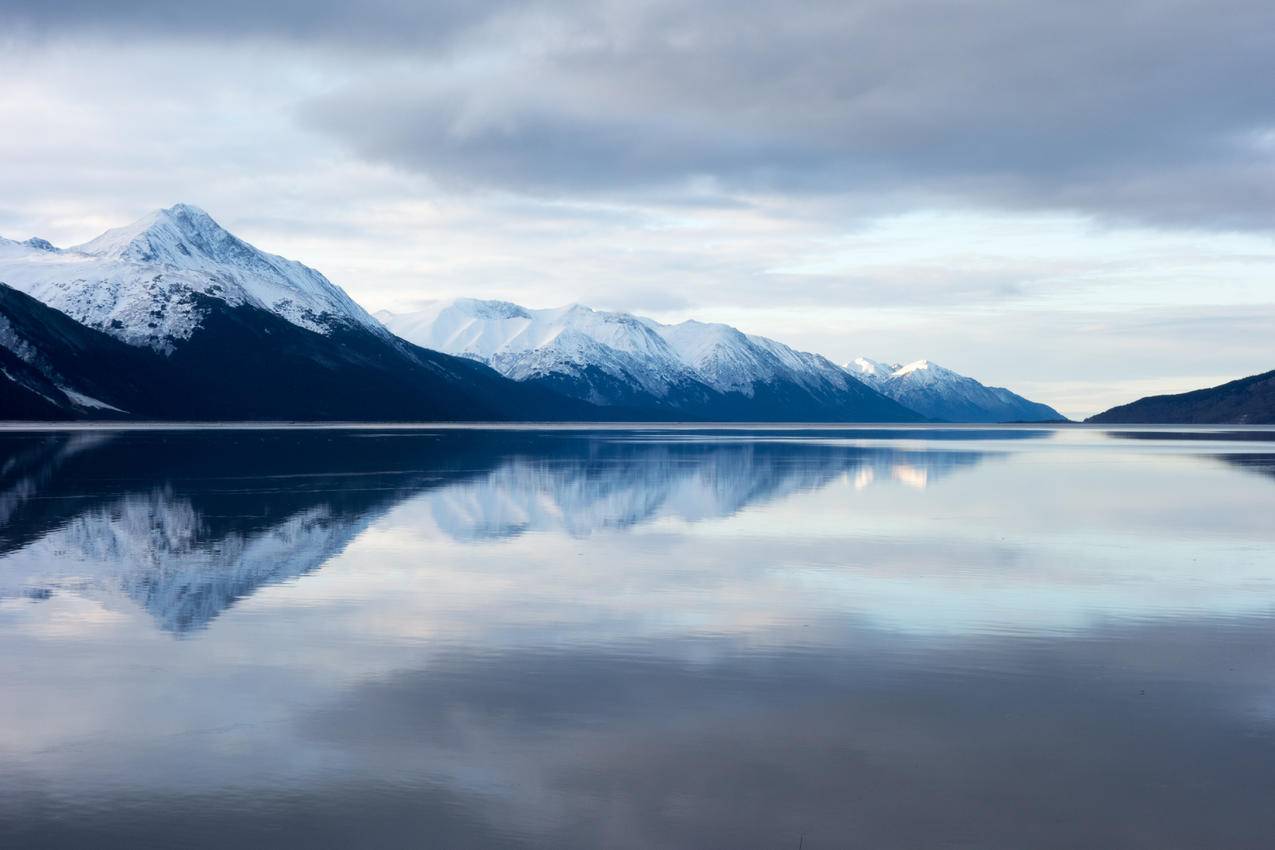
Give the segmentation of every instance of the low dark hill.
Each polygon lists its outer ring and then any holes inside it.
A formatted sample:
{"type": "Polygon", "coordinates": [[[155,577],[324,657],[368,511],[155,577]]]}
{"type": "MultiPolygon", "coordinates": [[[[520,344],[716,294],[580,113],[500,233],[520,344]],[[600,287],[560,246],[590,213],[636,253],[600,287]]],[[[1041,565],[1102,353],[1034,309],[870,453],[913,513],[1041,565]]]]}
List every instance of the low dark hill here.
{"type": "Polygon", "coordinates": [[[1102,424],[1275,424],[1275,370],[1237,380],[1215,387],[1178,394],[1147,397],[1128,404],[1116,407],[1089,418],[1087,422],[1102,424]]]}

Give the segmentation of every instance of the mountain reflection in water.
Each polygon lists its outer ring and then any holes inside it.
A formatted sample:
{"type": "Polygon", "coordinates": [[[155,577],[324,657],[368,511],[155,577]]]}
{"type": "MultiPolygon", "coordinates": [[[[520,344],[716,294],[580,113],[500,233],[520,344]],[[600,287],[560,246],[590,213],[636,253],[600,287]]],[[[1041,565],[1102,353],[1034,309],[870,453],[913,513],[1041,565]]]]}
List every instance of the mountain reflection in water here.
{"type": "MultiPolygon", "coordinates": [[[[742,440],[732,434],[659,437],[595,433],[456,430],[430,432],[290,430],[226,432],[176,431],[44,435],[35,439],[6,435],[0,482],[0,594],[45,598],[60,589],[121,591],[144,607],[164,629],[178,633],[204,627],[227,607],[264,586],[310,573],[338,554],[374,519],[407,498],[425,498],[440,530],[458,541],[499,539],[537,530],[582,536],[603,528],[625,528],[668,516],[690,521],[729,516],[747,507],[822,487],[847,476],[859,487],[891,479],[915,487],[981,461],[985,452],[882,449],[840,444],[824,431],[819,442],[795,440],[793,431],[742,440]]],[[[1033,432],[977,432],[974,437],[1025,438],[1033,432]]]]}

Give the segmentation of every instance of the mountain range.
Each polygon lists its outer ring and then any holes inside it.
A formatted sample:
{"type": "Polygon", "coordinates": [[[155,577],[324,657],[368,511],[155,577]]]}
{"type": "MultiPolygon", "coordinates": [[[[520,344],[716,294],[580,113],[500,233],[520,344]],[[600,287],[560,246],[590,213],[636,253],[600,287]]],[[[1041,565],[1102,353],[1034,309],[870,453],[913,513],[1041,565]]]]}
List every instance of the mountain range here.
{"type": "Polygon", "coordinates": [[[197,207],[178,204],[76,246],[60,249],[44,239],[0,240],[0,419],[321,420],[629,420],[886,422],[947,421],[1043,421],[1063,419],[1055,410],[923,361],[878,373],[865,358],[843,367],[823,357],[721,324],[688,321],[671,325],[636,316],[577,305],[538,311],[506,302],[465,299],[441,303],[415,313],[371,315],[321,273],[299,263],[258,249],[228,232],[197,207]]]}
{"type": "Polygon", "coordinates": [[[638,418],[660,418],[773,421],[921,421],[924,417],[879,394],[821,356],[798,351],[767,338],[745,334],[729,326],[691,321],[671,326],[627,314],[594,310],[582,305],[536,310],[505,302],[459,299],[409,314],[378,313],[378,317],[391,331],[421,346],[477,359],[517,382],[543,387],[599,406],[633,411],[638,418]]]}
{"type": "Polygon", "coordinates": [[[688,321],[671,325],[625,313],[596,310],[578,304],[552,309],[530,309],[513,303],[465,298],[435,303],[414,313],[379,312],[375,315],[393,332],[424,347],[473,358],[520,382],[534,384],[605,408],[637,410],[642,418],[679,418],[709,420],[803,421],[840,420],[994,422],[1017,421],[1066,421],[1056,410],[923,361],[899,372],[898,380],[880,380],[851,364],[841,367],[821,355],[798,351],[773,339],[744,333],[728,325],[688,321]]]}

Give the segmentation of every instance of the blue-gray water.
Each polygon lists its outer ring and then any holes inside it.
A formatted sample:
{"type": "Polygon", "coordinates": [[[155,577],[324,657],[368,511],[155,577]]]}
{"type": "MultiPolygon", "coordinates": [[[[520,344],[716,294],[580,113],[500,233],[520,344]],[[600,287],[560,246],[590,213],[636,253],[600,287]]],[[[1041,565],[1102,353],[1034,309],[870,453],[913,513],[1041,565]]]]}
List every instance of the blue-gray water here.
{"type": "Polygon", "coordinates": [[[0,847],[146,847],[747,848],[1251,848],[1270,845],[1275,813],[1275,431],[1022,429],[522,430],[357,429],[0,433],[0,847]]]}

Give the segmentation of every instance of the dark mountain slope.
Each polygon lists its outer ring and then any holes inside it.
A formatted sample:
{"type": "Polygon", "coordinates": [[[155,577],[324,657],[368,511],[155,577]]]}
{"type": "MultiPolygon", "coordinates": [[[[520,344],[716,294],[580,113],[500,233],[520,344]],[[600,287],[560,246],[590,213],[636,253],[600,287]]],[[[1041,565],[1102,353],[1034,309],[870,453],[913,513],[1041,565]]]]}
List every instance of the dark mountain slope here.
{"type": "Polygon", "coordinates": [[[815,392],[795,384],[781,381],[758,382],[753,386],[751,395],[735,392],[722,392],[698,382],[674,385],[664,396],[655,396],[623,381],[595,366],[589,365],[570,373],[553,372],[519,381],[521,385],[543,388],[573,399],[594,398],[603,394],[608,401],[602,408],[609,420],[712,422],[876,422],[905,423],[926,421],[922,415],[882,395],[870,387],[850,384],[842,388],[827,388],[825,392],[815,392]]]}
{"type": "Polygon", "coordinates": [[[246,306],[234,307],[215,301],[209,304],[199,331],[170,355],[171,364],[185,375],[192,397],[167,408],[167,416],[186,415],[201,419],[384,420],[435,420],[588,419],[597,415],[589,405],[573,402],[541,389],[519,385],[480,363],[420,348],[393,337],[351,327],[320,335],[267,312],[246,306]]]}
{"type": "Polygon", "coordinates": [[[1215,387],[1178,394],[1147,397],[1131,403],[1113,408],[1089,418],[1087,422],[1104,424],[1146,423],[1191,424],[1275,424],[1275,370],[1237,380],[1215,387]]]}
{"type": "Polygon", "coordinates": [[[151,350],[135,348],[82,324],[27,295],[0,283],[0,361],[4,370],[0,401],[0,419],[118,418],[136,410],[151,409],[147,399],[168,389],[176,372],[151,350]]]}

